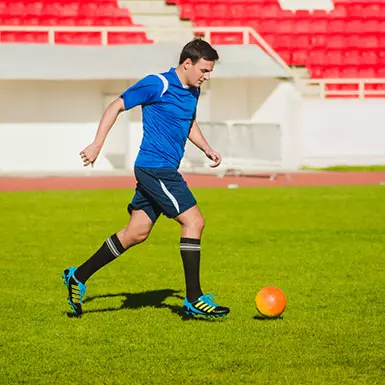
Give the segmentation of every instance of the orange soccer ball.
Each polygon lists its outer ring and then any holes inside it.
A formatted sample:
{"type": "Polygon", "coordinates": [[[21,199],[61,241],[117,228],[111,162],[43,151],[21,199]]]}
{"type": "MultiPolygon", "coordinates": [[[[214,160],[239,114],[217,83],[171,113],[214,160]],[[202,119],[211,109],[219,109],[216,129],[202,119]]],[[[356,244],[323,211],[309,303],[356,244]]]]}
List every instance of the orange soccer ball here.
{"type": "Polygon", "coordinates": [[[286,307],[286,297],[284,293],[280,288],[273,286],[267,286],[259,291],[255,298],[256,307],[259,313],[263,316],[267,318],[275,318],[281,315],[284,311],[286,307]]]}

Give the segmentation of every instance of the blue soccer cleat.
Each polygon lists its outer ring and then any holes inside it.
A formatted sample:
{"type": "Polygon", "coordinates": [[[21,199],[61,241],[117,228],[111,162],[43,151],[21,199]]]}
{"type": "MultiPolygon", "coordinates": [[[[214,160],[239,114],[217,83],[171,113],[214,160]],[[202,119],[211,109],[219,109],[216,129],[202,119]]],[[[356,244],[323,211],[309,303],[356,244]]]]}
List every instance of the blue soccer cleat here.
{"type": "Polygon", "coordinates": [[[81,282],[77,280],[74,274],[77,268],[67,268],[63,273],[62,277],[64,282],[68,289],[68,302],[71,308],[76,316],[81,316],[82,312],[82,307],[83,299],[86,289],[86,285],[81,282]]]}
{"type": "Polygon", "coordinates": [[[215,294],[206,294],[208,295],[203,295],[199,297],[196,301],[190,302],[185,297],[184,302],[184,310],[186,314],[191,315],[201,315],[211,317],[215,317],[226,316],[230,312],[230,308],[220,306],[216,304],[213,300],[215,294]]]}

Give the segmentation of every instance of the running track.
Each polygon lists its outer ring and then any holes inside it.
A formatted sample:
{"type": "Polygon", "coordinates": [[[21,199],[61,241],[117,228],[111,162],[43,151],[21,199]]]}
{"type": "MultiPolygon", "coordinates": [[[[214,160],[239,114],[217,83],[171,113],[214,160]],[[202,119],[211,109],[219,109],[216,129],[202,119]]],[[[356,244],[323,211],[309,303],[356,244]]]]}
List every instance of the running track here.
{"type": "MultiPolygon", "coordinates": [[[[245,176],[230,176],[220,177],[208,175],[183,174],[190,187],[228,187],[279,186],[315,186],[338,185],[385,185],[385,172],[299,172],[285,175],[280,175],[274,180],[270,180],[268,174],[244,177],[245,176]]],[[[0,177],[0,191],[55,190],[86,189],[109,189],[132,188],[136,186],[135,177],[126,175],[128,176],[98,176],[56,177],[0,177]]]]}

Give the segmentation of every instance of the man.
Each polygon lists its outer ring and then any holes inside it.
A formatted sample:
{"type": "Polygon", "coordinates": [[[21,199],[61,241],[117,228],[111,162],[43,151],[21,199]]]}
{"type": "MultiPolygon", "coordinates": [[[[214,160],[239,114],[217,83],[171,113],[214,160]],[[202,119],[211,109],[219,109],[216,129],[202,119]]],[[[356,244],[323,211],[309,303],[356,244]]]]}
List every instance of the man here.
{"type": "Polygon", "coordinates": [[[62,275],[69,294],[68,301],[75,315],[80,316],[82,312],[82,303],[86,288],[85,283],[96,271],[119,256],[128,249],[146,240],[154,224],[161,213],[176,220],[181,226],[180,251],[184,268],[186,287],[186,297],[184,301],[184,310],[189,315],[225,316],[230,310],[215,303],[212,295],[204,295],[201,289],[199,273],[200,261],[200,242],[205,222],[194,197],[178,170],[184,151],[187,138],[205,153],[213,162],[212,167],[217,167],[221,162],[221,156],[208,145],[195,119],[200,87],[204,81],[208,80],[218,57],[216,50],[205,41],[197,39],[190,42],[184,47],[181,53],[178,67],[161,74],[146,76],[126,91],[106,108],[100,121],[94,142],[85,148],[80,154],[85,166],[92,165],[96,160],[105,140],[119,113],[138,105],[142,105],[143,125],[144,134],[134,169],[137,182],[136,192],[128,208],[131,217],[127,226],[107,239],[96,253],[78,268],[67,268],[62,275]]]}

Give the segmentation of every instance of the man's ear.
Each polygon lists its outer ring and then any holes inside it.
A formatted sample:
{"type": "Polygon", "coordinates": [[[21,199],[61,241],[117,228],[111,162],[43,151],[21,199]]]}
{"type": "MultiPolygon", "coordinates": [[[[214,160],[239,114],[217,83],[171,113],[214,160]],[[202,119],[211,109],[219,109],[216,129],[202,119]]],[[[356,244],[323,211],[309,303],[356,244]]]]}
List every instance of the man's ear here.
{"type": "Polygon", "coordinates": [[[190,58],[188,58],[183,62],[183,66],[184,70],[188,70],[192,64],[192,62],[190,58]]]}

